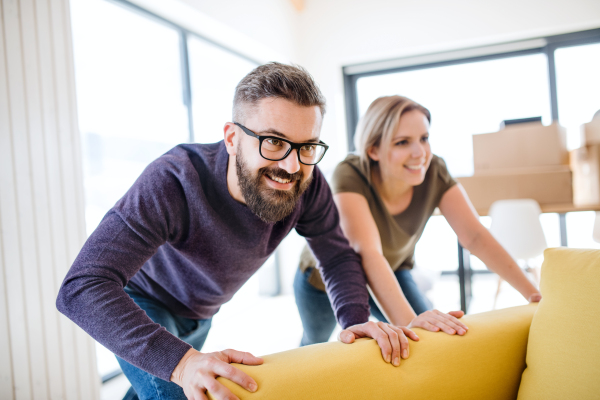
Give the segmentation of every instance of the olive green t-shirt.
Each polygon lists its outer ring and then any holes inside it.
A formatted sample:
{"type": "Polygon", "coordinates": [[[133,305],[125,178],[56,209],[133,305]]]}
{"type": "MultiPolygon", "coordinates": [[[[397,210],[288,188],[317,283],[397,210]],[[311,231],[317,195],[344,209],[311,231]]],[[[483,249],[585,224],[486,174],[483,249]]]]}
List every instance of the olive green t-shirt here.
{"type": "MultiPolygon", "coordinates": [[[[348,192],[358,193],[366,198],[372,215],[379,232],[384,256],[393,270],[414,268],[414,250],[428,220],[438,206],[444,193],[457,183],[450,175],[442,158],[433,155],[431,163],[421,184],[414,187],[411,201],[406,210],[396,215],[391,215],[388,211],[376,190],[370,183],[357,155],[351,154],[336,167],[331,182],[331,186],[333,194],[348,192]]],[[[306,246],[301,255],[300,267],[304,272],[307,268],[316,266],[316,261],[306,246]]],[[[310,284],[324,291],[324,285],[316,267],[309,279],[310,284]]]]}

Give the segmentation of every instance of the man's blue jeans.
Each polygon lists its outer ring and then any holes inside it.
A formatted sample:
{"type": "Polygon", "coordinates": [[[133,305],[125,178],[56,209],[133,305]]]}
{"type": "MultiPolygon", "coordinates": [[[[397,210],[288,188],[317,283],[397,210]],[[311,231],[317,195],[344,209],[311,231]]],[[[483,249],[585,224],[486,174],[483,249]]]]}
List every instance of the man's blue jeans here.
{"type": "MultiPolygon", "coordinates": [[[[308,280],[313,268],[308,268],[303,274],[298,268],[294,281],[294,292],[297,305],[304,329],[301,346],[319,343],[328,341],[336,325],[336,319],[327,294],[311,285],[308,280]]],[[[417,315],[432,308],[430,303],[421,293],[413,279],[410,270],[400,269],[394,273],[407,300],[417,315]]],[[[369,303],[372,315],[380,321],[388,322],[373,300],[369,295],[369,303]]]]}
{"type": "MultiPolygon", "coordinates": [[[[146,312],[150,319],[164,327],[171,333],[191,345],[197,350],[201,349],[205,341],[211,326],[211,319],[200,320],[190,319],[174,315],[160,303],[152,299],[146,297],[125,286],[125,292],[146,312]]],[[[117,357],[122,370],[132,385],[134,390],[130,389],[124,399],[131,400],[136,399],[145,400],[187,400],[181,387],[172,382],[167,382],[140,369],[117,357]]]]}

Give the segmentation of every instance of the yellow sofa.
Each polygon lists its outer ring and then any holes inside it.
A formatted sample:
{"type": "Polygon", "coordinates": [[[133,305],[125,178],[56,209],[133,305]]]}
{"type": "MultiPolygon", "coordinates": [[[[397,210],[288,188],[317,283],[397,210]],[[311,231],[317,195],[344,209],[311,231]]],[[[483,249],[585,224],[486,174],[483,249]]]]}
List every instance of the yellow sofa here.
{"type": "Polygon", "coordinates": [[[269,400],[274,399],[490,399],[548,399],[600,399],[600,250],[546,249],[540,285],[543,298],[540,303],[466,316],[464,320],[470,331],[464,336],[453,336],[416,329],[421,341],[410,343],[410,357],[397,368],[383,361],[377,343],[370,339],[360,339],[353,344],[325,343],[266,356],[262,366],[235,365],[255,378],[259,386],[257,393],[249,393],[226,379],[218,378],[241,399],[269,400]]]}

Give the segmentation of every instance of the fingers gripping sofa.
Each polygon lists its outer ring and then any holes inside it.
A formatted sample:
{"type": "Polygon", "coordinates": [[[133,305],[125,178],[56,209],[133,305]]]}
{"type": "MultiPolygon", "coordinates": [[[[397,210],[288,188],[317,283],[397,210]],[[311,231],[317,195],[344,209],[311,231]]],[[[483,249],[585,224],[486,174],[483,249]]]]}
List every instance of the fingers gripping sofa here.
{"type": "Polygon", "coordinates": [[[540,303],[472,315],[463,317],[470,331],[464,336],[453,336],[414,329],[421,341],[410,343],[410,357],[397,368],[384,362],[377,343],[370,339],[361,339],[352,344],[330,343],[315,345],[266,356],[262,366],[235,365],[255,379],[260,387],[256,393],[250,393],[226,379],[218,378],[240,399],[264,400],[299,399],[471,399],[505,400],[600,399],[600,250],[580,250],[560,248],[546,250],[540,285],[543,298],[540,303]]]}

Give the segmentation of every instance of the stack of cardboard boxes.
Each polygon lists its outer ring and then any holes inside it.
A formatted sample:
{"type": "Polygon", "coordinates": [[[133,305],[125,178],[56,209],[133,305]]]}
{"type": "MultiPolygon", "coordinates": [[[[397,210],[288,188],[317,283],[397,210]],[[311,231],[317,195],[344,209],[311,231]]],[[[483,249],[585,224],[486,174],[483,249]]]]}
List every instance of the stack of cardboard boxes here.
{"type": "Polygon", "coordinates": [[[582,125],[582,147],[571,152],[570,156],[573,173],[574,205],[578,206],[594,205],[600,204],[600,119],[596,118],[592,122],[582,125]]]}
{"type": "Polygon", "coordinates": [[[566,130],[557,123],[545,126],[537,122],[509,126],[497,132],[484,134],[473,135],[474,176],[456,179],[462,184],[479,214],[485,214],[494,201],[504,199],[515,199],[528,198],[536,200],[540,205],[549,204],[571,204],[573,200],[572,172],[569,166],[569,155],[566,145],[566,130]]]}

